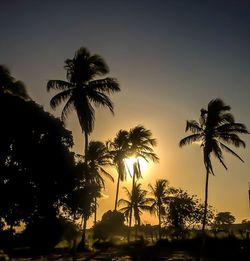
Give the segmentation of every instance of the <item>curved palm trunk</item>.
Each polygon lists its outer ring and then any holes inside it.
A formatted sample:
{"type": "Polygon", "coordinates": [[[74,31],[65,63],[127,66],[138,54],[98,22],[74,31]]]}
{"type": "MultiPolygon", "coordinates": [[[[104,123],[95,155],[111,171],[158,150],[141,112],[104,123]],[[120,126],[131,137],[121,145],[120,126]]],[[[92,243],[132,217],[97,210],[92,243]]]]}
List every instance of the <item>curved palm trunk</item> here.
{"type": "Polygon", "coordinates": [[[115,206],[114,210],[116,211],[117,209],[118,196],[119,190],[120,177],[120,173],[118,173],[118,178],[116,191],[115,206]]]}
{"type": "Polygon", "coordinates": [[[207,166],[206,171],[206,177],[205,190],[205,194],[204,209],[203,221],[202,225],[202,229],[203,233],[205,232],[206,220],[207,214],[208,198],[208,188],[209,174],[209,170],[207,166]]]}

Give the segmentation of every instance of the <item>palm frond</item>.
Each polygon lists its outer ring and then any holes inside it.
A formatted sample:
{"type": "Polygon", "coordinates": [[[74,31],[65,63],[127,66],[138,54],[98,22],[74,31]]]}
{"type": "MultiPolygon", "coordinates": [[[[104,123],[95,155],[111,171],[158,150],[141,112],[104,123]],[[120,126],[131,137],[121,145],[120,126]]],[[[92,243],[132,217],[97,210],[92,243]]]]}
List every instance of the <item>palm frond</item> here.
{"type": "Polygon", "coordinates": [[[195,142],[201,141],[203,137],[203,134],[193,134],[191,135],[190,135],[180,140],[182,141],[179,142],[179,146],[182,147],[186,145],[188,145],[195,142]]]}
{"type": "Polygon", "coordinates": [[[50,104],[52,108],[53,109],[54,109],[63,102],[70,98],[71,94],[72,94],[72,90],[70,89],[68,90],[66,90],[61,92],[57,94],[53,97],[52,98],[50,102],[50,104]]]}
{"type": "Polygon", "coordinates": [[[105,176],[106,177],[112,181],[113,183],[114,181],[114,179],[111,174],[106,171],[106,170],[101,167],[100,169],[101,171],[105,176]]]}
{"type": "Polygon", "coordinates": [[[90,133],[93,131],[95,116],[95,112],[93,107],[89,101],[85,96],[80,96],[80,95],[76,97],[77,93],[74,93],[74,105],[76,109],[77,114],[82,131],[83,131],[89,134],[90,133]]]}
{"type": "Polygon", "coordinates": [[[68,115],[71,111],[75,109],[74,104],[74,99],[73,101],[72,97],[70,97],[63,108],[61,113],[61,117],[62,121],[65,121],[66,120],[68,115]]]}
{"type": "Polygon", "coordinates": [[[240,123],[227,123],[222,125],[217,128],[216,129],[217,132],[224,134],[231,133],[248,134],[249,134],[249,133],[245,125],[240,123]]]}
{"type": "Polygon", "coordinates": [[[233,144],[236,147],[244,147],[245,149],[245,145],[246,146],[244,141],[240,139],[238,135],[237,134],[229,133],[222,133],[224,134],[220,134],[219,139],[220,139],[229,144],[233,144]]]}
{"type": "Polygon", "coordinates": [[[97,91],[92,91],[92,90],[88,92],[88,97],[90,101],[94,103],[96,107],[97,107],[101,106],[106,107],[110,110],[113,115],[114,113],[114,111],[113,104],[109,97],[105,94],[97,91]]]}
{"type": "MultiPolygon", "coordinates": [[[[123,205],[131,206],[129,205],[131,204],[130,201],[124,199],[120,199],[118,202],[118,206],[123,205]]],[[[124,206],[124,208],[125,208],[125,207],[124,206]]]]}
{"type": "Polygon", "coordinates": [[[51,89],[58,90],[62,90],[62,91],[70,89],[74,87],[75,86],[70,83],[62,80],[49,80],[47,83],[47,91],[50,91],[51,89]]]}
{"type": "Polygon", "coordinates": [[[187,132],[189,130],[194,133],[197,134],[195,133],[199,133],[203,131],[202,127],[200,125],[197,121],[193,120],[189,121],[186,122],[186,127],[185,131],[187,132]]]}
{"type": "Polygon", "coordinates": [[[231,149],[227,146],[224,144],[220,142],[220,144],[221,148],[233,155],[243,162],[245,161],[237,154],[231,149]]]}
{"type": "Polygon", "coordinates": [[[109,94],[120,91],[119,83],[118,82],[115,78],[111,78],[107,77],[108,78],[95,80],[89,82],[87,86],[96,91],[108,93],[109,94]]]}
{"type": "Polygon", "coordinates": [[[220,143],[215,140],[212,140],[211,142],[212,150],[215,155],[219,160],[222,165],[223,165],[226,170],[227,170],[227,166],[225,164],[223,160],[223,157],[222,152],[220,147],[220,143]]]}

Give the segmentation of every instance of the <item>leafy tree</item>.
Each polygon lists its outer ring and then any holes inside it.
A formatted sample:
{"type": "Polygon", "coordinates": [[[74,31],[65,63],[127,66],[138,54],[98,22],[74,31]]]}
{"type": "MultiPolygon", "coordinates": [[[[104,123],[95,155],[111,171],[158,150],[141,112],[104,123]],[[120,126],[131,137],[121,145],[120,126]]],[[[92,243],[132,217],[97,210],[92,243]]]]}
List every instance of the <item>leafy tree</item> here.
{"type": "MultiPolygon", "coordinates": [[[[0,100],[1,118],[4,123],[0,131],[0,217],[11,227],[18,225],[22,220],[26,223],[35,222],[39,219],[45,217],[54,217],[59,211],[60,206],[63,200],[69,192],[72,181],[71,175],[74,164],[73,154],[69,150],[73,144],[71,133],[64,128],[60,120],[55,118],[44,110],[34,102],[20,97],[18,90],[14,91],[6,91],[0,92],[0,100]]],[[[12,83],[7,81],[2,72],[1,75],[1,83],[4,88],[12,83]]],[[[11,77],[11,82],[16,83],[16,81],[11,77]]],[[[25,93],[21,86],[21,93],[25,93]]]]}
{"type": "Polygon", "coordinates": [[[113,211],[109,210],[110,211],[105,212],[102,217],[102,220],[95,225],[93,231],[93,238],[95,239],[106,240],[111,236],[123,234],[125,229],[124,220],[124,215],[121,213],[117,211],[113,211]]]}
{"type": "MultiPolygon", "coordinates": [[[[87,221],[90,217],[95,211],[95,197],[99,196],[99,187],[93,182],[92,178],[89,174],[89,172],[86,172],[85,163],[80,160],[76,165],[76,170],[73,174],[73,181],[72,188],[70,192],[64,202],[63,210],[67,218],[75,223],[80,219],[83,221],[79,225],[82,229],[82,239],[78,247],[80,251],[85,248],[85,241],[86,233],[87,221]]],[[[73,245],[73,259],[76,260],[76,254],[75,252],[77,247],[76,244],[76,238],[74,238],[73,245]]]]}
{"type": "MultiPolygon", "coordinates": [[[[169,194],[171,194],[167,197],[166,212],[165,220],[167,225],[174,230],[176,236],[183,235],[184,231],[191,227],[196,227],[200,225],[204,211],[204,207],[199,201],[195,195],[190,195],[185,191],[180,188],[176,189],[177,188],[171,188],[169,194]]],[[[210,221],[213,217],[213,210],[209,206],[207,215],[210,221]]]]}
{"type": "Polygon", "coordinates": [[[124,181],[126,178],[126,169],[125,162],[124,160],[129,157],[129,145],[128,132],[124,130],[120,130],[116,135],[116,136],[113,141],[109,141],[108,144],[109,152],[111,156],[113,164],[114,164],[118,173],[117,184],[115,202],[115,206],[114,210],[116,211],[117,210],[117,206],[119,189],[120,181],[124,181]]]}
{"type": "Polygon", "coordinates": [[[96,77],[105,75],[110,71],[104,59],[98,55],[91,55],[86,48],[83,47],[77,50],[73,59],[67,59],[65,62],[66,75],[68,81],[60,80],[49,80],[47,84],[47,89],[48,91],[52,89],[60,91],[50,100],[51,107],[54,109],[63,102],[67,101],[62,111],[61,117],[64,121],[71,110],[75,110],[83,133],[85,137],[85,158],[88,150],[88,135],[92,132],[94,127],[95,113],[93,105],[96,106],[103,106],[108,108],[113,114],[113,104],[108,95],[112,93],[120,91],[119,85],[116,80],[117,79],[107,77],[102,79],[96,79],[96,77]]]}
{"type": "Polygon", "coordinates": [[[179,143],[180,147],[196,142],[201,142],[201,147],[203,150],[204,163],[206,171],[205,195],[204,212],[202,230],[205,230],[207,216],[208,196],[208,188],[209,174],[214,174],[212,166],[211,157],[212,154],[218,159],[225,169],[227,168],[224,162],[223,154],[223,150],[230,153],[235,156],[243,162],[242,158],[231,149],[225,144],[233,145],[236,147],[245,147],[245,144],[243,140],[241,140],[238,134],[249,134],[244,124],[238,123],[235,122],[233,115],[229,112],[231,108],[227,105],[220,99],[210,100],[207,109],[201,109],[201,112],[199,122],[193,120],[188,122],[187,120],[186,131],[190,130],[193,134],[190,135],[182,139],[179,143]]]}
{"type": "Polygon", "coordinates": [[[156,180],[155,184],[153,187],[150,183],[149,186],[150,190],[152,195],[153,195],[153,205],[152,203],[150,212],[157,215],[158,217],[158,223],[159,239],[161,239],[161,230],[162,216],[165,215],[165,211],[164,204],[166,201],[168,197],[169,193],[168,181],[164,179],[160,179],[156,180]]]}
{"type": "Polygon", "coordinates": [[[218,230],[227,230],[229,225],[233,224],[235,221],[235,217],[229,212],[220,212],[216,214],[213,225],[213,229],[218,230]]]}
{"type": "Polygon", "coordinates": [[[26,90],[26,88],[23,82],[19,81],[16,81],[14,77],[12,76],[11,75],[9,70],[6,66],[2,65],[0,65],[0,94],[8,93],[19,97],[25,99],[29,99],[29,96],[26,90]]]}

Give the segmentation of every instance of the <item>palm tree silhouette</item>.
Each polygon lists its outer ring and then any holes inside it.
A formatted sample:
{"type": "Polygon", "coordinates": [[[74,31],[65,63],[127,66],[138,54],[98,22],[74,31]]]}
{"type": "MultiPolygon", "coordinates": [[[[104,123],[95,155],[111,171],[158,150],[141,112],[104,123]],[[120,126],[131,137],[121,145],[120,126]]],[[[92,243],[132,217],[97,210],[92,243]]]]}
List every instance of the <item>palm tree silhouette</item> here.
{"type": "Polygon", "coordinates": [[[114,209],[116,212],[117,208],[118,198],[120,181],[124,181],[126,178],[126,170],[125,159],[129,157],[129,145],[128,132],[124,130],[120,130],[116,135],[116,136],[113,141],[108,141],[109,152],[112,158],[113,163],[116,168],[118,174],[117,183],[116,193],[115,202],[115,207],[114,209]]]}
{"type": "Polygon", "coordinates": [[[0,65],[0,94],[9,93],[11,94],[27,100],[28,99],[30,99],[29,95],[27,93],[26,88],[23,82],[19,81],[16,81],[14,77],[12,77],[9,70],[6,66],[2,65],[0,65]]]}
{"type": "Polygon", "coordinates": [[[169,186],[168,188],[169,183],[167,180],[163,179],[159,179],[157,180],[156,180],[155,184],[153,187],[150,183],[149,185],[150,191],[153,196],[153,200],[152,198],[153,203],[151,206],[150,212],[157,215],[158,217],[158,225],[159,235],[159,239],[161,239],[161,229],[162,215],[166,214],[165,213],[164,202],[166,202],[167,199],[170,192],[169,186]]]}
{"type": "Polygon", "coordinates": [[[133,211],[134,215],[135,225],[136,225],[140,226],[141,222],[140,216],[142,215],[143,211],[150,211],[150,205],[152,204],[152,200],[151,198],[147,198],[147,191],[142,189],[140,183],[138,184],[135,183],[135,185],[133,188],[131,194],[130,192],[125,186],[124,189],[128,199],[120,199],[118,203],[118,206],[123,205],[125,206],[119,210],[124,214],[124,215],[127,221],[129,221],[129,226],[131,227],[130,217],[131,217],[133,211]]]}
{"type": "Polygon", "coordinates": [[[112,176],[104,169],[105,166],[109,166],[112,164],[111,160],[111,156],[108,151],[106,146],[102,142],[98,141],[92,141],[89,143],[88,152],[87,164],[88,168],[87,175],[89,175],[89,181],[92,185],[92,187],[94,186],[96,190],[96,195],[94,198],[94,204],[95,208],[94,215],[94,224],[96,224],[97,201],[97,197],[100,197],[101,193],[100,193],[102,188],[105,188],[105,181],[104,176],[113,182],[114,182],[114,180],[112,176]]]}
{"type": "Polygon", "coordinates": [[[82,47],[75,54],[74,59],[66,59],[64,68],[65,68],[67,72],[66,76],[68,81],[58,80],[49,80],[47,84],[47,90],[49,91],[52,89],[60,91],[51,99],[50,104],[53,109],[54,109],[63,102],[66,102],[62,111],[61,116],[62,120],[65,120],[71,110],[75,110],[77,114],[80,125],[85,137],[85,157],[87,156],[88,146],[88,135],[92,132],[94,127],[95,113],[94,106],[100,106],[107,107],[113,114],[113,104],[108,95],[112,93],[120,91],[118,82],[114,78],[94,79],[98,76],[105,76],[109,71],[109,69],[103,58],[98,55],[90,55],[89,51],[86,48],[82,47]]]}
{"type": "Polygon", "coordinates": [[[186,131],[190,130],[193,134],[186,137],[182,139],[179,143],[179,147],[193,143],[197,142],[201,142],[201,147],[203,150],[204,163],[206,171],[205,195],[204,210],[202,229],[203,233],[205,231],[207,210],[208,202],[208,188],[209,174],[214,174],[211,161],[211,154],[215,154],[214,155],[227,170],[227,167],[224,162],[223,154],[223,150],[230,153],[236,157],[243,162],[242,158],[226,145],[225,144],[233,145],[236,147],[245,147],[244,141],[239,138],[238,134],[249,134],[244,124],[238,123],[235,122],[233,115],[229,112],[231,108],[227,105],[220,99],[210,100],[207,109],[201,109],[201,112],[199,122],[194,120],[188,121],[187,120],[186,131]]]}
{"type": "MultiPolygon", "coordinates": [[[[130,152],[131,156],[135,157],[137,160],[133,165],[133,172],[132,191],[134,190],[135,184],[138,179],[142,177],[142,175],[139,160],[140,157],[147,161],[149,161],[158,162],[159,160],[158,156],[154,153],[153,147],[156,146],[156,141],[152,136],[152,132],[141,125],[139,125],[135,127],[131,129],[130,128],[129,134],[130,152]]],[[[131,227],[132,215],[132,210],[130,213],[129,223],[129,227],[131,227]]]]}

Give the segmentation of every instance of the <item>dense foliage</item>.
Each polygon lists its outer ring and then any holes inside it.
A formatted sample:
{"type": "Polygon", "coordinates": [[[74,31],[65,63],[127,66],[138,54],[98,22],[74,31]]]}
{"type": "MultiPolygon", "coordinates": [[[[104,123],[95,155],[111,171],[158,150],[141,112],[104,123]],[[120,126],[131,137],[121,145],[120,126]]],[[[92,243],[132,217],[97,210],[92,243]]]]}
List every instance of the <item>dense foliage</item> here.
{"type": "Polygon", "coordinates": [[[69,150],[73,143],[71,133],[63,127],[61,121],[44,111],[41,107],[31,100],[27,101],[17,96],[12,95],[8,93],[0,93],[0,111],[1,119],[3,123],[0,130],[0,215],[8,225],[12,226],[20,223],[20,221],[28,222],[32,222],[37,218],[50,215],[54,216],[58,211],[61,202],[70,189],[71,183],[72,172],[74,168],[74,160],[73,155],[69,150]]]}

